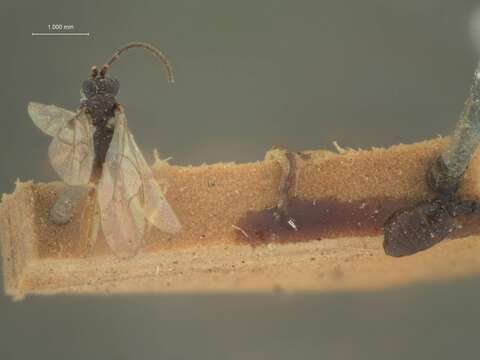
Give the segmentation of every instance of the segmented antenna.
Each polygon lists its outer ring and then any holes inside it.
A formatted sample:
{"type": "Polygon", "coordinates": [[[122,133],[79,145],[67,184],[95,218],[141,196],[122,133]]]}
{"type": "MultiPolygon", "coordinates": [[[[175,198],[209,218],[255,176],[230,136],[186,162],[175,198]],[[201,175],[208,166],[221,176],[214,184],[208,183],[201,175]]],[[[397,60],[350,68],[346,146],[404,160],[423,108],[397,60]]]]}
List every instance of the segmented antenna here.
{"type": "Polygon", "coordinates": [[[91,78],[94,79],[96,78],[98,74],[98,70],[96,66],[92,66],[91,69],[91,78]]]}
{"type": "Polygon", "coordinates": [[[119,58],[121,54],[133,48],[141,48],[145,49],[149,51],[164,65],[166,73],[167,81],[173,84],[174,80],[173,71],[172,67],[167,58],[163,55],[161,51],[153,46],[147,43],[137,42],[133,42],[135,43],[130,43],[126,45],[120,49],[112,56],[108,62],[103,65],[100,71],[100,76],[104,77],[106,73],[113,63],[119,58]]]}

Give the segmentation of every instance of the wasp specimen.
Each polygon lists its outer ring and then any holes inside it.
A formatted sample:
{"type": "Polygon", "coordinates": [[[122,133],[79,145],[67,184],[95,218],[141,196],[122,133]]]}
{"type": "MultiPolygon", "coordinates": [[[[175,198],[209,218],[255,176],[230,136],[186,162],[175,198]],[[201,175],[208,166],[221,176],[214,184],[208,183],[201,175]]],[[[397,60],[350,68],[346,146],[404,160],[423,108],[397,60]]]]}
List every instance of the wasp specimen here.
{"type": "Polygon", "coordinates": [[[82,238],[92,250],[100,227],[111,250],[118,256],[123,258],[134,256],[143,245],[146,226],[150,224],[165,232],[174,234],[181,230],[181,225],[171,206],[167,201],[152,172],[137,145],[128,127],[124,109],[116,100],[120,87],[119,80],[105,76],[110,67],[121,54],[132,48],[142,48],[151,52],[164,65],[169,83],[174,81],[172,68],[166,57],[152,45],[144,43],[130,43],[118,50],[99,71],[94,65],[91,70],[91,77],[83,82],[81,90],[81,104],[78,111],[74,113],[54,105],[45,105],[31,102],[28,106],[28,112],[36,126],[53,138],[48,151],[50,161],[54,169],[66,184],[70,186],[69,192],[75,196],[62,194],[52,209],[53,221],[58,224],[69,222],[69,212],[73,199],[83,192],[77,189],[86,187],[87,197],[82,213],[82,238]]]}

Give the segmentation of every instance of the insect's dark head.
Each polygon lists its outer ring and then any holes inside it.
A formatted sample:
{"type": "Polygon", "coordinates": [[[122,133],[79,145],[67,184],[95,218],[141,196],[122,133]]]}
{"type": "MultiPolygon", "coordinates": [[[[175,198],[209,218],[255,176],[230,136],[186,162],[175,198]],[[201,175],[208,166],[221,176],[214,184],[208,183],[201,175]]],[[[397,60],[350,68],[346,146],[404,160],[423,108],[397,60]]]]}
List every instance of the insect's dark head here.
{"type": "Polygon", "coordinates": [[[107,94],[115,96],[118,94],[120,85],[118,80],[113,78],[105,77],[97,77],[99,78],[85,80],[82,86],[82,90],[84,94],[87,99],[92,97],[98,94],[107,94]]]}
{"type": "Polygon", "coordinates": [[[84,95],[87,99],[99,94],[106,94],[114,96],[118,95],[120,85],[118,80],[112,78],[106,77],[104,73],[100,73],[100,76],[97,76],[98,74],[96,67],[92,67],[92,74],[90,79],[84,81],[82,87],[82,91],[84,95]]]}

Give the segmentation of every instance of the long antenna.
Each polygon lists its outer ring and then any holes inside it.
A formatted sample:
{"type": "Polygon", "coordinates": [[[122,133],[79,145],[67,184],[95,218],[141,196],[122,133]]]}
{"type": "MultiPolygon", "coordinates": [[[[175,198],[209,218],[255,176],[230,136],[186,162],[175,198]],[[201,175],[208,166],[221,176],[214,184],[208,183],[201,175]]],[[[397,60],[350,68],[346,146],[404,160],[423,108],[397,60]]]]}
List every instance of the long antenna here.
{"type": "Polygon", "coordinates": [[[138,42],[134,42],[126,45],[120,49],[112,56],[108,62],[103,65],[100,71],[100,76],[104,77],[106,73],[113,63],[119,58],[121,54],[133,48],[141,48],[145,49],[149,51],[164,65],[166,73],[167,81],[173,84],[174,80],[173,71],[172,67],[167,58],[163,55],[161,51],[153,46],[147,43],[138,42]]]}

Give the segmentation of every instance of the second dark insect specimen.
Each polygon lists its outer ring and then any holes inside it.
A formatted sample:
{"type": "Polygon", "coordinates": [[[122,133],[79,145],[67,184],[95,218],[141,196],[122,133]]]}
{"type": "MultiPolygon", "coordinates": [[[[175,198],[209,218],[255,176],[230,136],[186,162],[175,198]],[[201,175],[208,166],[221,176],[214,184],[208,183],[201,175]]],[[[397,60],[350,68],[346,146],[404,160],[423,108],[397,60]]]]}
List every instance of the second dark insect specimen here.
{"type": "Polygon", "coordinates": [[[396,211],[384,224],[384,250],[387,255],[399,257],[413,254],[437,244],[461,226],[462,218],[469,215],[478,214],[479,204],[474,201],[460,199],[457,194],[461,181],[480,140],[480,63],[475,72],[471,89],[458,123],[449,143],[439,156],[435,159],[426,174],[426,181],[431,190],[436,193],[436,198],[424,201],[414,206],[396,211]]]}
{"type": "Polygon", "coordinates": [[[449,199],[425,200],[414,206],[398,210],[389,217],[384,226],[384,245],[385,254],[396,257],[411,255],[419,251],[427,249],[443,240],[450,234],[462,228],[466,215],[478,214],[479,208],[477,203],[473,201],[453,201],[449,199]]]}

